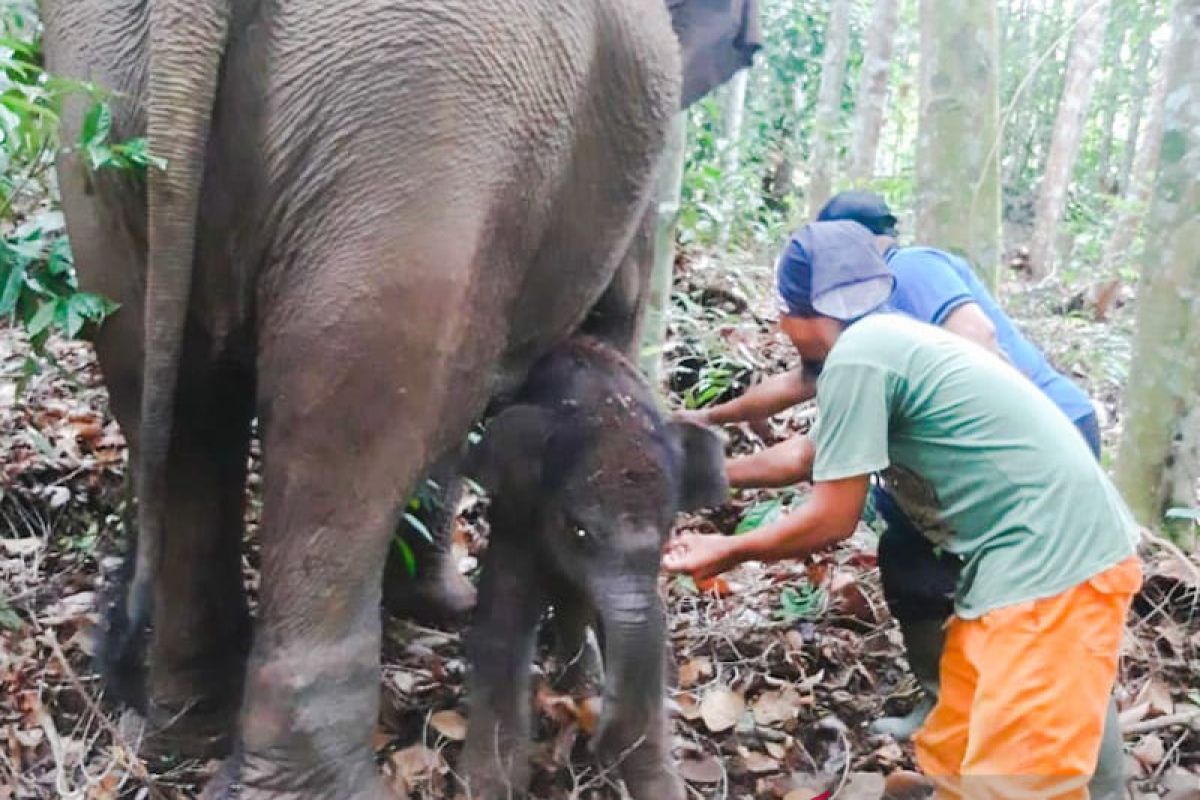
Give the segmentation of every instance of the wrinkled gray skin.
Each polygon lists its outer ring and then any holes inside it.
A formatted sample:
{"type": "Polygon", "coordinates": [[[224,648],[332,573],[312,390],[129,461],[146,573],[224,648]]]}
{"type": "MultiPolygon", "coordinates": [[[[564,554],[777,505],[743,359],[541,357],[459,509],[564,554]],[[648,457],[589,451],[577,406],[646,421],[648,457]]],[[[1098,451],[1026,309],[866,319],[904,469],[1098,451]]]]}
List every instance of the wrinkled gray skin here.
{"type": "MultiPolygon", "coordinates": [[[[378,708],[381,571],[401,499],[435,461],[453,452],[490,398],[518,387],[533,362],[587,319],[631,340],[641,276],[637,249],[668,119],[678,106],[679,55],[665,8],[636,0],[444,0],[436,3],[288,0],[43,0],[48,69],[114,88],[115,136],[148,134],[152,151],[168,161],[167,171],[151,170],[144,188],[116,174],[89,176],[75,156],[65,156],[58,171],[81,284],[122,304],[95,339],[115,413],[129,439],[139,501],[138,557],[129,594],[111,618],[110,663],[118,674],[136,672],[138,635],[154,613],[144,694],[159,748],[180,754],[223,748],[237,713],[242,798],[384,797],[369,743],[378,708]],[[264,453],[260,604],[252,642],[239,568],[246,453],[252,416],[260,420],[264,453]]],[[[77,138],[83,102],[64,114],[64,136],[77,138]]]]}
{"type": "Polygon", "coordinates": [[[527,741],[530,734],[529,678],[538,621],[549,604],[594,618],[603,643],[607,675],[603,718],[594,748],[600,757],[617,766],[632,796],[638,800],[682,800],[685,791],[669,760],[670,741],[664,704],[665,622],[657,587],[661,551],[676,511],[722,503],[727,494],[722,441],[714,432],[689,424],[666,422],[639,373],[612,348],[592,339],[578,338],[558,348],[536,365],[524,390],[491,424],[467,464],[491,495],[489,543],[482,570],[479,603],[467,646],[472,664],[469,727],[463,760],[473,796],[492,798],[523,792],[528,779],[527,741]]]}

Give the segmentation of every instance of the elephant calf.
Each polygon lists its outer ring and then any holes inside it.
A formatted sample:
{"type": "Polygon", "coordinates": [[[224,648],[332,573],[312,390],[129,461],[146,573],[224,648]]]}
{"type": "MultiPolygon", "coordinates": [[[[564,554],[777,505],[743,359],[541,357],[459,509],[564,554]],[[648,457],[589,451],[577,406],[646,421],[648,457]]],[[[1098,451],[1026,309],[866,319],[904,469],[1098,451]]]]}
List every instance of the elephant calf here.
{"type": "Polygon", "coordinates": [[[524,789],[528,779],[526,748],[530,725],[529,678],[538,622],[548,604],[579,603],[590,612],[602,640],[607,674],[604,716],[595,746],[600,757],[617,766],[633,798],[683,799],[683,785],[671,766],[664,694],[665,622],[657,587],[661,551],[676,511],[720,503],[727,493],[721,441],[714,432],[686,423],[665,421],[641,375],[613,348],[581,336],[556,349],[537,364],[515,402],[495,418],[470,458],[469,471],[489,491],[491,536],[483,567],[478,607],[468,646],[473,671],[465,765],[474,797],[509,796],[524,789]]]}

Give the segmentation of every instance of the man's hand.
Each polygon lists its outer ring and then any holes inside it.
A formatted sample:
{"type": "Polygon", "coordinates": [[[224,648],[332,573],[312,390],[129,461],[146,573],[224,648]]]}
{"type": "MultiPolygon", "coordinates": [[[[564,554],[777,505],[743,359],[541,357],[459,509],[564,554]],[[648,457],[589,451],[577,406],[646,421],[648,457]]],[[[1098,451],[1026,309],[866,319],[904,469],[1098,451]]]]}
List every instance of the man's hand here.
{"type": "Polygon", "coordinates": [[[673,419],[680,422],[703,426],[715,426],[716,424],[712,419],[708,409],[702,408],[700,409],[685,409],[676,411],[671,414],[673,419]]]}
{"type": "Polygon", "coordinates": [[[734,557],[731,538],[722,535],[684,534],[671,539],[667,544],[663,559],[663,566],[669,573],[688,573],[697,581],[705,580],[728,570],[739,562],[734,557]]]}

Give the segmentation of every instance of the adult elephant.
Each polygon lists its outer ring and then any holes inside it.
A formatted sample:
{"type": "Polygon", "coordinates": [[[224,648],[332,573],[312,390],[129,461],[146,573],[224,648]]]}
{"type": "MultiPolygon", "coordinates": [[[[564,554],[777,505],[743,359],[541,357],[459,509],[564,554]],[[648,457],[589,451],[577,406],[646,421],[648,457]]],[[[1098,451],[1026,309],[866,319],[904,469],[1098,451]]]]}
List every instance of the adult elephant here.
{"type": "MultiPolygon", "coordinates": [[[[159,748],[180,754],[222,750],[237,713],[242,797],[383,797],[369,747],[378,701],[380,573],[400,500],[423,470],[453,450],[490,398],[518,385],[535,359],[590,318],[597,329],[631,340],[642,281],[636,248],[668,119],[679,103],[680,60],[665,9],[639,0],[447,0],[437,3],[289,0],[42,0],[48,68],[114,88],[114,136],[148,135],[151,151],[168,162],[141,181],[126,174],[89,173],[76,154],[64,154],[58,172],[81,284],[122,304],[95,339],[115,415],[127,435],[139,504],[137,557],[129,590],[110,616],[107,652],[116,688],[144,699],[159,748]],[[251,418],[258,416],[264,446],[261,581],[253,642],[240,572],[244,480],[251,418]],[[153,611],[148,675],[139,676],[141,635],[153,611]]],[[[82,123],[82,102],[64,110],[64,136],[75,141],[82,123]]]]}
{"type": "MultiPolygon", "coordinates": [[[[462,489],[455,458],[445,459],[431,467],[428,481],[421,484],[420,507],[415,513],[422,521],[422,530],[402,520],[398,532],[416,556],[416,576],[408,574],[412,566],[393,553],[388,562],[385,575],[384,604],[391,613],[436,625],[459,619],[475,604],[475,589],[459,572],[451,556],[449,534],[462,489]]],[[[672,24],[681,46],[682,64],[681,103],[686,107],[731,77],[737,70],[748,67],[762,43],[758,0],[666,0],[672,24]]],[[[611,309],[598,309],[590,321],[589,330],[633,356],[637,345],[635,323],[640,313],[641,285],[635,285],[625,292],[614,292],[609,298],[617,301],[611,309]]],[[[650,269],[650,228],[646,228],[637,246],[645,248],[639,258],[642,268],[650,269]]],[[[640,280],[647,276],[630,272],[630,277],[640,280]]]]}

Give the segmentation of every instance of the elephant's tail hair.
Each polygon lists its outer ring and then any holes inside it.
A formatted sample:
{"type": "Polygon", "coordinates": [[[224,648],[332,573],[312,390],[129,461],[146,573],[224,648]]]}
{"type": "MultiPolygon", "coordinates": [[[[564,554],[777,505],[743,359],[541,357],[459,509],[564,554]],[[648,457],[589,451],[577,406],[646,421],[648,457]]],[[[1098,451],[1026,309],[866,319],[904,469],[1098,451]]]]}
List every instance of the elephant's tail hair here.
{"type": "Polygon", "coordinates": [[[138,499],[138,533],[135,566],[126,597],[126,629],[113,657],[127,663],[129,654],[140,650],[143,630],[151,621],[155,579],[163,556],[166,531],[167,464],[192,279],[201,188],[210,126],[230,24],[230,0],[155,0],[150,13],[147,131],[151,153],[166,161],[165,167],[148,170],[148,250],[145,304],[144,363],[140,429],[141,448],[135,474],[138,499]]]}

